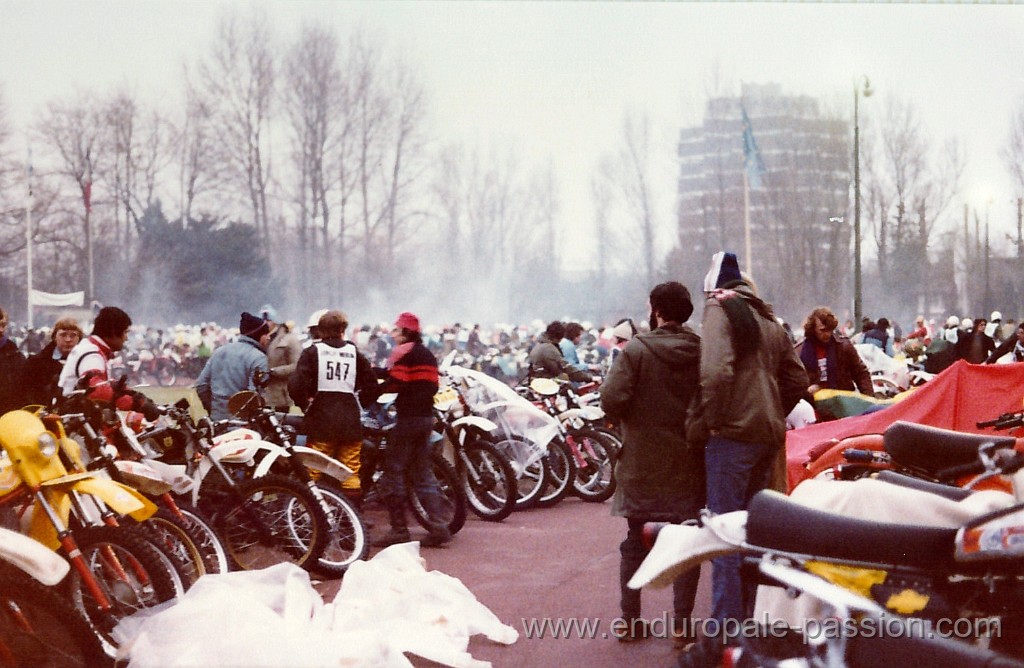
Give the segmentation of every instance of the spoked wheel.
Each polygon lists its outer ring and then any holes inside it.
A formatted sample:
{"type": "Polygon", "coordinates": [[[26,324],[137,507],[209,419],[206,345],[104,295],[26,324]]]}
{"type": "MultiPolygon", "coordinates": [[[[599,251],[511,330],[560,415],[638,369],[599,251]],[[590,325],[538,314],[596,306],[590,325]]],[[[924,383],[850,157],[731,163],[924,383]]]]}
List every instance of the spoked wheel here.
{"type": "Polygon", "coordinates": [[[517,494],[517,484],[515,472],[511,464],[495,447],[491,442],[478,438],[464,446],[463,472],[461,482],[469,508],[482,519],[489,521],[502,521],[515,509],[517,494]]]}
{"type": "Polygon", "coordinates": [[[535,506],[550,477],[550,469],[547,459],[542,455],[536,454],[536,446],[521,437],[511,437],[497,441],[494,445],[497,451],[505,457],[511,465],[516,476],[516,493],[515,510],[523,510],[535,506]]]}
{"type": "Polygon", "coordinates": [[[111,604],[110,611],[103,611],[80,574],[73,567],[66,581],[73,603],[100,639],[107,654],[113,656],[117,645],[111,634],[116,623],[142,609],[155,606],[173,598],[175,594],[174,577],[154,547],[136,527],[125,526],[115,527],[99,526],[76,530],[75,539],[86,565],[100,589],[111,604]]]}
{"type": "Polygon", "coordinates": [[[566,444],[560,439],[553,439],[550,444],[545,458],[550,467],[550,478],[547,486],[538,499],[536,505],[542,508],[552,507],[561,501],[571,490],[576,474],[576,468],[575,461],[566,444]]]}
{"type": "Polygon", "coordinates": [[[187,520],[176,516],[168,509],[161,507],[155,514],[143,522],[139,526],[147,535],[157,549],[168,555],[181,576],[183,589],[187,591],[206,571],[202,551],[196,540],[187,520]]]}
{"type": "Polygon", "coordinates": [[[42,584],[9,564],[0,564],[0,668],[87,668],[111,665],[111,660],[105,654],[96,634],[67,597],[61,595],[59,590],[42,584]]]}
{"type": "Polygon", "coordinates": [[[589,430],[579,430],[571,434],[584,462],[584,466],[578,466],[573,483],[572,493],[587,502],[602,502],[613,496],[616,486],[614,475],[614,457],[611,446],[604,434],[589,430]]]}
{"type": "Polygon", "coordinates": [[[323,554],[317,563],[316,570],[335,577],[341,576],[352,563],[366,558],[369,550],[369,543],[365,527],[357,510],[341,491],[332,486],[319,482],[318,486],[328,507],[327,513],[330,524],[329,540],[323,554]]]}
{"type": "Polygon", "coordinates": [[[323,509],[309,490],[301,482],[285,476],[271,474],[239,483],[236,489],[237,498],[227,511],[219,514],[216,525],[221,533],[224,545],[233,563],[241,570],[254,570],[285,562],[293,563],[307,570],[315,567],[327,544],[328,522],[323,509]]]}
{"type": "Polygon", "coordinates": [[[227,573],[230,567],[229,559],[221,539],[204,513],[193,507],[178,500],[176,504],[181,515],[189,527],[189,533],[200,552],[203,563],[205,573],[210,574],[227,573]]]}
{"type": "Polygon", "coordinates": [[[429,530],[430,526],[436,521],[445,523],[453,536],[463,527],[467,516],[466,499],[456,472],[450,463],[440,454],[431,455],[432,471],[440,487],[443,503],[443,518],[432,518],[427,511],[422,499],[418,495],[411,477],[407,477],[406,484],[409,504],[418,523],[429,530]]]}

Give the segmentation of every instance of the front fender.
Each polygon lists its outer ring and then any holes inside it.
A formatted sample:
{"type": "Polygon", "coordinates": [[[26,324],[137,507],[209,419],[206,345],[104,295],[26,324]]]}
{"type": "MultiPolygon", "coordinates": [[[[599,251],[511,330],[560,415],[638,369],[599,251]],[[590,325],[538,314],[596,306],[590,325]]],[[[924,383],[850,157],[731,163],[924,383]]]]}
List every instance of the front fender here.
{"type": "Polygon", "coordinates": [[[495,431],[499,427],[496,423],[484,417],[473,415],[460,417],[452,423],[452,426],[457,429],[472,427],[476,428],[488,433],[495,431]]]}
{"type": "Polygon", "coordinates": [[[353,471],[336,459],[306,446],[294,446],[292,451],[294,456],[305,466],[309,469],[317,470],[341,483],[353,475],[353,471]]]}
{"type": "Polygon", "coordinates": [[[49,548],[33,538],[4,528],[0,528],[0,559],[13,565],[42,583],[51,586],[58,584],[68,572],[70,567],[66,560],[49,548]]]}
{"type": "MultiPolygon", "coordinates": [[[[135,489],[111,480],[93,477],[89,474],[75,474],[64,478],[48,481],[44,486],[46,498],[64,527],[68,525],[71,508],[71,491],[92,495],[99,499],[114,512],[123,515],[128,515],[138,521],[145,521],[157,511],[157,506],[135,489]]],[[[56,551],[60,546],[57,531],[45,512],[38,508],[38,499],[30,520],[29,536],[56,551]]]]}

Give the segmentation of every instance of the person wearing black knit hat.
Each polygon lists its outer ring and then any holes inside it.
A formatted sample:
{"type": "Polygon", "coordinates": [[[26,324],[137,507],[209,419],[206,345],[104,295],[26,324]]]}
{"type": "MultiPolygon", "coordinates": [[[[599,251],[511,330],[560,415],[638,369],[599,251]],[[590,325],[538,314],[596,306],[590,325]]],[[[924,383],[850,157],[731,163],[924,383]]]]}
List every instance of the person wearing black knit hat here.
{"type": "Polygon", "coordinates": [[[239,335],[237,339],[216,349],[207,362],[195,383],[195,389],[204,407],[215,421],[231,417],[227,407],[228,399],[235,393],[245,390],[256,390],[254,375],[257,370],[269,374],[269,367],[265,350],[270,334],[270,326],[267,321],[248,312],[242,312],[239,324],[239,335]]]}
{"type": "MultiPolygon", "coordinates": [[[[700,377],[700,411],[708,439],[704,445],[707,507],[714,514],[744,510],[754,494],[768,486],[776,459],[785,442],[786,416],[806,393],[808,376],[786,333],[775,318],[771,308],[740,275],[735,254],[717,253],[703,285],[706,295],[701,334],[700,377]]],[[[753,586],[741,577],[741,559],[730,556],[714,559],[712,577],[712,614],[720,629],[736,629],[750,614],[753,586]]],[[[702,652],[715,652],[720,656],[723,644],[736,644],[739,638],[723,632],[720,637],[709,637],[680,657],[679,666],[700,664],[702,652]]]]}

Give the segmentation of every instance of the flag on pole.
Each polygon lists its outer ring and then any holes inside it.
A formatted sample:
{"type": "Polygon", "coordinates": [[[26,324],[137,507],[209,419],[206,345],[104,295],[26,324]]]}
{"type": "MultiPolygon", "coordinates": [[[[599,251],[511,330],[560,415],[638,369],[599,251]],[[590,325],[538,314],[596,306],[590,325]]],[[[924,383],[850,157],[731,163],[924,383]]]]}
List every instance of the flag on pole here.
{"type": "Polygon", "coordinates": [[[741,104],[743,135],[744,167],[746,171],[750,188],[759,188],[763,185],[761,178],[766,172],[759,149],[753,134],[750,120],[743,105],[741,104]]]}
{"type": "Polygon", "coordinates": [[[87,214],[91,211],[92,185],[91,180],[85,180],[82,187],[84,207],[87,214]]]}

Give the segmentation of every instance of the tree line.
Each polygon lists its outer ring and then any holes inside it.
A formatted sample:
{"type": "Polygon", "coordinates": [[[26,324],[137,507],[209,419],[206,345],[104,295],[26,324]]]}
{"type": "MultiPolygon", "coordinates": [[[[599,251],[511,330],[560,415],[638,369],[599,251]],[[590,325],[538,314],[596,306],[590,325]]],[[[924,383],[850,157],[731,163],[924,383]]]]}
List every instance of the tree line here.
{"type": "MultiPolygon", "coordinates": [[[[569,316],[605,321],[642,311],[646,290],[659,279],[683,279],[695,289],[696,266],[684,267],[658,243],[659,232],[672,228],[674,193],[660,185],[677,167],[662,158],[672,152],[646,114],[624,114],[621,135],[600,139],[609,147],[590,175],[592,219],[586,222],[596,253],[585,271],[564,272],[567,238],[562,185],[550,162],[531,165],[517,148],[440,142],[423,73],[383,43],[358,30],[342,36],[323,24],[305,23],[291,42],[282,41],[266,15],[255,8],[222,14],[209,48],[182,62],[181,85],[156,106],[145,105],[130,88],[80,91],[50,100],[27,129],[32,159],[21,156],[6,104],[11,92],[0,88],[0,298],[16,315],[24,307],[26,218],[32,218],[33,286],[51,293],[85,289],[92,300],[128,304],[143,322],[233,320],[239,311],[272,301],[297,318],[327,304],[352,311],[356,322],[388,316],[395,304],[432,311],[439,322],[468,313],[485,322],[569,316]]],[[[963,253],[967,225],[949,225],[964,165],[963,152],[954,141],[936,151],[920,129],[912,104],[895,100],[883,115],[874,115],[862,136],[864,235],[878,250],[870,286],[889,297],[895,284],[933,285],[944,295],[958,288],[935,278],[936,268],[952,260],[965,275],[977,275],[978,254],[963,253]]],[[[794,309],[803,307],[798,285],[820,283],[826,269],[831,281],[821,298],[840,304],[850,293],[848,257],[794,261],[800,227],[791,223],[807,213],[807,183],[779,183],[766,197],[780,224],[770,252],[758,259],[764,282],[794,309]]],[[[1004,159],[1024,193],[1024,103],[1014,119],[1004,159]]],[[[917,308],[893,302],[884,308],[917,308]]]]}

